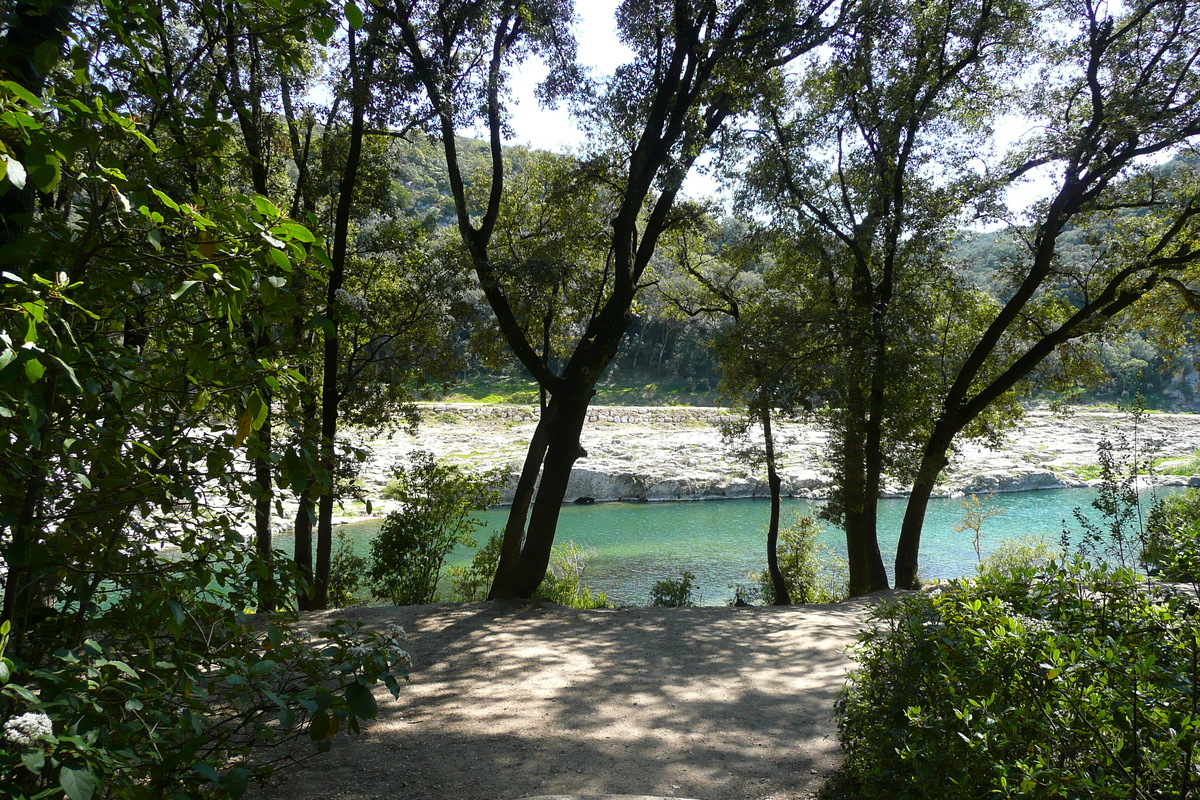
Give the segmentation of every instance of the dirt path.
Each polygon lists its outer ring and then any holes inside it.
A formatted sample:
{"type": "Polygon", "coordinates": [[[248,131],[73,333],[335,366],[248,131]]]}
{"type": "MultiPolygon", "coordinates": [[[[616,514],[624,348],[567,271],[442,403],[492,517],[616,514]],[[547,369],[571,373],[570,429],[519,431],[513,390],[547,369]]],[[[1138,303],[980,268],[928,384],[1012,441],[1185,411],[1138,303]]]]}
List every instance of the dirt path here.
{"type": "Polygon", "coordinates": [[[500,800],[550,793],[643,794],[722,800],[791,800],[809,797],[840,761],[832,708],[849,662],[843,651],[864,623],[869,603],[861,600],[838,605],[783,608],[635,608],[612,611],[581,611],[548,604],[470,604],[345,610],[337,616],[362,620],[372,627],[398,622],[410,632],[409,647],[416,667],[398,702],[383,693],[380,718],[358,737],[340,737],[332,751],[305,764],[284,786],[254,793],[261,800],[357,799],[500,800]]]}

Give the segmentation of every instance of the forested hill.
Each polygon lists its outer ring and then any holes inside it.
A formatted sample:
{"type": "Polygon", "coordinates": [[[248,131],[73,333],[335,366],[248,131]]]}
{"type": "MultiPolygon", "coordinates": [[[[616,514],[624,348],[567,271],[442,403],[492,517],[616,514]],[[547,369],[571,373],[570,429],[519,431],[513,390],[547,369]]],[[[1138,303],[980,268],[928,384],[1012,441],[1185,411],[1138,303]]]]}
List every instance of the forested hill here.
{"type": "MultiPolygon", "coordinates": [[[[611,402],[662,402],[676,398],[685,403],[720,403],[718,361],[712,347],[714,335],[726,321],[712,316],[682,314],[663,292],[647,292],[619,355],[610,367],[601,392],[611,402]]],[[[1084,351],[1092,360],[1084,379],[1069,385],[1053,381],[1060,360],[1053,356],[1033,381],[1033,393],[1052,390],[1057,398],[1080,402],[1127,403],[1140,394],[1151,408],[1183,410],[1200,409],[1196,364],[1200,349],[1193,340],[1173,338],[1133,318],[1122,330],[1086,344],[1084,351]]],[[[450,228],[457,225],[444,156],[439,143],[420,135],[397,140],[387,155],[396,211],[429,227],[450,228]]],[[[979,230],[964,228],[959,232],[945,260],[969,282],[1001,302],[1011,295],[1012,288],[1005,280],[1005,270],[1023,245],[1008,229],[979,230]]],[[[529,400],[534,396],[533,384],[524,385],[521,367],[505,353],[506,360],[483,363],[464,351],[468,369],[460,377],[474,395],[529,400]]],[[[1089,238],[1104,232],[1070,230],[1064,235],[1059,257],[1068,262],[1083,262],[1090,256],[1089,238]]],[[[488,145],[483,141],[459,137],[458,146],[465,173],[472,174],[488,167],[488,145]]],[[[477,323],[488,318],[487,310],[477,297],[472,302],[477,323]]],[[[1155,172],[1169,172],[1183,163],[1181,158],[1160,166],[1155,172]]],[[[520,173],[525,159],[516,158],[509,166],[520,173]]],[[[1120,209],[1114,215],[1139,215],[1137,209],[1120,209]]],[[[467,333],[460,330],[465,350],[467,333]]],[[[526,153],[522,147],[510,152],[526,153]]]]}

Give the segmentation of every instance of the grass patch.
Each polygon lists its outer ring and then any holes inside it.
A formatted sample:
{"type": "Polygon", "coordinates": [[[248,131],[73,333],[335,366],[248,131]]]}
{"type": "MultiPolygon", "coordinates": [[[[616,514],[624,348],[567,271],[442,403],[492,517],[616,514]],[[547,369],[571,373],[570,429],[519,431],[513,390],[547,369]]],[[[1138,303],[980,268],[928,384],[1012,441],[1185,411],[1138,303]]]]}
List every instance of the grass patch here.
{"type": "MultiPolygon", "coordinates": [[[[705,386],[686,381],[642,384],[630,381],[615,381],[599,384],[591,404],[605,406],[716,406],[719,400],[717,393],[705,386]]],[[[447,402],[473,402],[477,403],[531,405],[539,401],[538,385],[535,381],[503,376],[488,376],[460,381],[441,399],[447,402]]]]}
{"type": "Polygon", "coordinates": [[[1177,458],[1166,458],[1156,459],[1153,463],[1154,470],[1160,474],[1182,476],[1188,477],[1200,474],[1200,449],[1196,449],[1191,455],[1177,458]]]}

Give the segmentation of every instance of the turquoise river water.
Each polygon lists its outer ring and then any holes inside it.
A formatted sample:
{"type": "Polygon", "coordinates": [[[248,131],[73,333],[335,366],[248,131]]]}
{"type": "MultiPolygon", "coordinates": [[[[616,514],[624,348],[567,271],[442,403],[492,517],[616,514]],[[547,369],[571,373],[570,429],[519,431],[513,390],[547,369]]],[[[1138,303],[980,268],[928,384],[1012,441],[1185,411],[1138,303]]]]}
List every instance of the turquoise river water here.
{"type": "MultiPolygon", "coordinates": [[[[585,574],[585,582],[619,604],[645,604],[655,581],[676,577],[685,569],[695,574],[701,604],[722,605],[731,597],[730,583],[753,583],[749,576],[765,567],[765,533],[769,512],[768,501],[747,500],[635,503],[601,503],[590,506],[563,506],[556,541],[572,541],[595,551],[585,574]]],[[[984,521],[982,543],[985,556],[1003,540],[1040,535],[1056,546],[1064,529],[1077,532],[1081,529],[1072,512],[1078,507],[1094,519],[1097,515],[1090,505],[1094,492],[1089,489],[1059,489],[983,496],[984,507],[1003,512],[984,521]]],[[[974,572],[977,559],[970,532],[954,532],[953,527],[964,519],[963,498],[931,499],[922,540],[919,574],[925,579],[957,577],[974,572]]],[[[879,528],[884,561],[890,573],[894,557],[895,542],[906,501],[902,499],[881,500],[879,528]]],[[[378,526],[378,520],[341,526],[362,553],[378,526]]],[[[477,537],[484,542],[488,531],[502,529],[508,508],[497,508],[478,515],[487,523],[477,537]]],[[[821,543],[844,555],[844,534],[833,526],[826,526],[821,543]]],[[[816,509],[819,503],[796,499],[784,500],[784,522],[792,512],[816,509]]],[[[471,548],[458,548],[448,563],[468,563],[471,548]]],[[[290,536],[279,537],[278,546],[291,549],[290,536]]],[[[1142,496],[1148,509],[1149,495],[1142,496]]]]}

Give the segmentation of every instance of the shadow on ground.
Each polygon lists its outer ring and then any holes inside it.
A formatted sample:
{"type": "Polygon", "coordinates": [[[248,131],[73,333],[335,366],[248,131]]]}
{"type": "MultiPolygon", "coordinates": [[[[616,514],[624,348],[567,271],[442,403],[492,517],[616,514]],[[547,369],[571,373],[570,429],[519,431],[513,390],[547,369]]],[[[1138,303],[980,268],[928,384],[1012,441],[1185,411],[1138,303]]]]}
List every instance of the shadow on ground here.
{"type": "Polygon", "coordinates": [[[660,795],[720,800],[779,800],[809,797],[839,762],[832,706],[849,662],[843,651],[863,624],[868,604],[862,601],[838,605],[783,608],[637,608],[614,611],[582,611],[549,604],[472,604],[360,609],[309,618],[316,626],[337,616],[361,620],[371,627],[397,622],[407,627],[415,668],[398,701],[382,693],[380,717],[360,736],[339,738],[331,751],[294,770],[286,784],[254,794],[262,800],[385,798],[492,800],[559,793],[660,795]]]}

